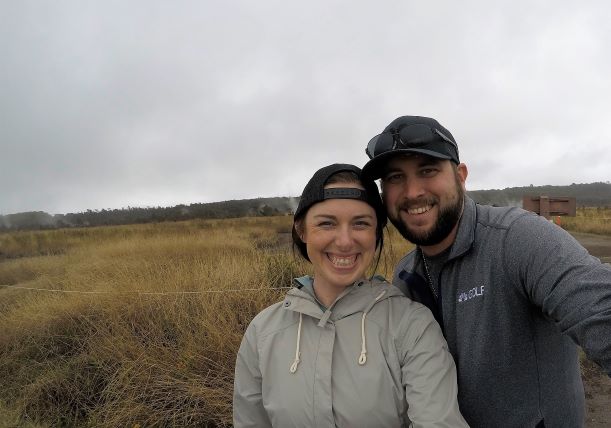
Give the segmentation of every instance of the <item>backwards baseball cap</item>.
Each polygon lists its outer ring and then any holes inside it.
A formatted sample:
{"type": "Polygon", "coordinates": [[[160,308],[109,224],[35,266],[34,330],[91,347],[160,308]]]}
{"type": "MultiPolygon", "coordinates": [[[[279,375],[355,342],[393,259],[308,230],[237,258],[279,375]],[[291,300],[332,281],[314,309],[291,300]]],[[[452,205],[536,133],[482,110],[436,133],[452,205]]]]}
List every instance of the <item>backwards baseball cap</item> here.
{"type": "Polygon", "coordinates": [[[393,155],[404,153],[418,153],[442,159],[452,160],[456,164],[460,163],[457,144],[451,133],[434,119],[420,116],[403,116],[394,120],[385,128],[383,132],[373,137],[369,142],[365,150],[370,159],[363,168],[363,175],[369,179],[374,180],[382,176],[385,164],[393,155]]]}
{"type": "Polygon", "coordinates": [[[378,188],[376,184],[373,180],[364,180],[361,169],[351,164],[331,164],[316,171],[303,190],[299,203],[294,215],[294,221],[292,231],[293,241],[304,258],[309,261],[307,254],[306,244],[301,239],[296,231],[295,222],[302,218],[307,212],[310,207],[316,203],[331,199],[354,199],[362,201],[370,205],[375,211],[377,220],[376,237],[376,246],[380,243],[383,236],[383,229],[387,222],[386,211],[380,196],[378,188]],[[324,188],[331,177],[340,172],[353,172],[358,178],[365,190],[348,186],[344,187],[324,188]]]}

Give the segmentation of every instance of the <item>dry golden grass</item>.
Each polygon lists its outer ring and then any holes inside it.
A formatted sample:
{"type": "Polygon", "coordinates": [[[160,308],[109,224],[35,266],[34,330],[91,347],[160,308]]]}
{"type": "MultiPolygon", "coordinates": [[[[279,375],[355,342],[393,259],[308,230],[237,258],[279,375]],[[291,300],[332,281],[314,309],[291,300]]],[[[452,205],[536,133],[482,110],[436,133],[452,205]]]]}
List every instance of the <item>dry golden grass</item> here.
{"type": "MultiPolygon", "coordinates": [[[[61,290],[61,293],[0,287],[0,411],[7,426],[39,427],[54,426],[199,426],[222,427],[231,425],[231,400],[235,355],[245,328],[257,311],[282,298],[285,291],[272,288],[290,286],[292,278],[310,272],[310,265],[294,257],[289,245],[291,217],[225,219],[100,228],[9,233],[0,235],[0,284],[31,288],[61,290]]],[[[397,259],[409,246],[390,229],[387,249],[377,271],[389,276],[397,259]]]]}
{"type": "Polygon", "coordinates": [[[611,208],[599,208],[578,208],[576,217],[561,217],[560,219],[562,227],[569,231],[607,235],[611,235],[611,208]]]}
{"type": "MultiPolygon", "coordinates": [[[[231,400],[235,355],[245,328],[255,314],[270,304],[281,299],[285,291],[272,289],[290,286],[292,277],[310,273],[311,267],[293,254],[289,246],[291,217],[270,217],[223,220],[200,220],[143,225],[10,233],[0,234],[0,284],[31,288],[61,290],[61,293],[0,287],[0,427],[100,426],[196,426],[223,427],[231,425],[231,400]]],[[[562,218],[564,228],[576,231],[611,234],[611,210],[581,209],[577,218],[562,218]]],[[[386,246],[377,271],[390,279],[396,261],[412,247],[390,226],[386,235],[386,246]]]]}

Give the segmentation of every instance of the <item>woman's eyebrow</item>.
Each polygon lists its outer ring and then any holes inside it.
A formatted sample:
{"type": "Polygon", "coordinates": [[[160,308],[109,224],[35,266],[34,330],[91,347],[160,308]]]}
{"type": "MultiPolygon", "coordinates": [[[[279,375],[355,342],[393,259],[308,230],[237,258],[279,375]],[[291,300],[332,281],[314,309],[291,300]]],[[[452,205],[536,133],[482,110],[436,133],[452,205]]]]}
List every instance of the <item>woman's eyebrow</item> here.
{"type": "Polygon", "coordinates": [[[353,215],[353,219],[368,218],[374,218],[374,216],[370,214],[358,214],[354,216],[353,215]]]}
{"type": "MultiPolygon", "coordinates": [[[[337,216],[330,214],[316,214],[313,216],[315,219],[320,218],[331,219],[336,220],[337,216]]],[[[376,216],[366,213],[362,213],[364,214],[357,214],[352,216],[351,219],[371,218],[371,219],[375,217],[376,216]]]]}
{"type": "Polygon", "coordinates": [[[317,218],[325,218],[336,219],[337,217],[333,215],[329,214],[316,214],[312,217],[317,218]]]}

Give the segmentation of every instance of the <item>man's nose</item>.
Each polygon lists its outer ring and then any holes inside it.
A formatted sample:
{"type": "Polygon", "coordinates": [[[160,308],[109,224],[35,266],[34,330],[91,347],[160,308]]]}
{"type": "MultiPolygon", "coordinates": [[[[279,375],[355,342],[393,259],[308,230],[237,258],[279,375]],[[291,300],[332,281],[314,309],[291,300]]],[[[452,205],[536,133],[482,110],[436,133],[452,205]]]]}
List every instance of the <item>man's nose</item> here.
{"type": "Polygon", "coordinates": [[[404,182],[402,196],[407,199],[411,200],[420,198],[426,194],[424,189],[423,182],[417,178],[410,178],[404,182]]]}

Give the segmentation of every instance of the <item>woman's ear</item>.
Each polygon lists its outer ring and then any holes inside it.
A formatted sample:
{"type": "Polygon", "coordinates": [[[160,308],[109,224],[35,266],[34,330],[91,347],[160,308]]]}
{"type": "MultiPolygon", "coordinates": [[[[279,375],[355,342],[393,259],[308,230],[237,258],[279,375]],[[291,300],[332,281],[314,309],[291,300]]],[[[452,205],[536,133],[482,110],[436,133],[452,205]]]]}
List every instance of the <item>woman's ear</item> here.
{"type": "Polygon", "coordinates": [[[297,220],[295,223],[295,229],[299,237],[303,243],[306,243],[306,239],[305,241],[306,236],[303,223],[303,220],[297,220]]]}

